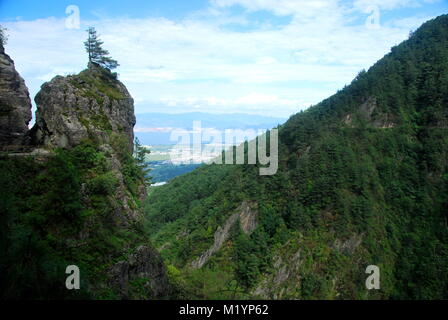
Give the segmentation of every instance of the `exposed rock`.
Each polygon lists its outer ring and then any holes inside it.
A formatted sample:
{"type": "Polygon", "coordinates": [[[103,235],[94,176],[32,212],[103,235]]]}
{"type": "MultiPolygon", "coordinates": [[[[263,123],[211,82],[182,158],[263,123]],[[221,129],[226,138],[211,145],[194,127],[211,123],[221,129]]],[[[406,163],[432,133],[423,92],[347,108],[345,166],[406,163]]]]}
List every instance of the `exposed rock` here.
{"type": "Polygon", "coordinates": [[[361,104],[359,108],[355,114],[347,114],[342,121],[346,125],[352,127],[356,125],[353,123],[357,115],[358,119],[369,122],[374,128],[390,128],[394,127],[394,123],[390,120],[388,114],[380,112],[378,109],[377,99],[374,97],[369,97],[365,102],[361,104]]]}
{"type": "Polygon", "coordinates": [[[163,262],[159,254],[150,247],[146,246],[139,246],[135,253],[130,255],[127,261],[122,261],[116,264],[113,268],[112,285],[119,287],[119,291],[122,299],[137,299],[146,298],[157,299],[166,298],[171,292],[171,287],[168,280],[163,262]],[[135,290],[132,290],[132,285],[137,282],[142,281],[146,292],[141,292],[142,296],[136,296],[135,290]]]}
{"type": "Polygon", "coordinates": [[[298,272],[302,262],[301,255],[301,251],[300,249],[291,255],[286,257],[278,256],[274,258],[273,270],[276,272],[266,276],[263,280],[253,291],[253,296],[260,297],[267,299],[280,299],[284,298],[284,295],[289,293],[288,282],[292,282],[295,284],[300,282],[300,278],[298,272]]]}
{"type": "Polygon", "coordinates": [[[125,86],[108,70],[92,65],[89,69],[85,70],[78,75],[63,77],[58,75],[49,82],[43,84],[35,99],[37,106],[36,123],[32,130],[31,135],[35,144],[42,145],[52,148],[56,147],[69,148],[78,145],[83,139],[90,138],[101,143],[110,144],[111,132],[123,134],[127,137],[129,150],[132,150],[133,140],[133,128],[136,122],[134,110],[133,100],[125,86]]]}
{"type": "MultiPolygon", "coordinates": [[[[243,201],[239,209],[240,213],[239,215],[240,223],[242,230],[247,234],[251,234],[256,228],[258,224],[258,216],[257,211],[254,210],[247,201],[243,201]]],[[[255,206],[254,204],[251,206],[255,206]]]]}
{"type": "Polygon", "coordinates": [[[32,117],[31,110],[31,102],[28,90],[23,79],[18,73],[15,68],[13,60],[5,53],[3,46],[0,45],[0,150],[7,151],[16,151],[22,149],[24,142],[24,137],[28,129],[28,125],[32,117]]]}
{"type": "Polygon", "coordinates": [[[352,116],[353,115],[349,114],[345,116],[343,120],[343,123],[346,125],[351,125],[353,118],[352,120],[352,116]]]}
{"type": "Polygon", "coordinates": [[[377,107],[377,101],[375,97],[370,97],[359,107],[359,111],[362,117],[367,120],[369,121],[372,120],[372,115],[374,111],[377,107]]]}
{"type": "Polygon", "coordinates": [[[230,229],[231,229],[238,219],[240,213],[235,213],[230,216],[226,222],[223,227],[219,226],[218,227],[214,235],[214,242],[212,246],[206,251],[197,259],[192,262],[191,266],[194,268],[200,268],[209,260],[212,255],[220,249],[223,244],[228,238],[230,229]]]}
{"type": "MultiPolygon", "coordinates": [[[[115,150],[109,144],[104,144],[100,146],[100,150],[109,155],[108,159],[111,169],[118,180],[118,182],[113,199],[118,201],[111,201],[111,203],[114,207],[114,222],[120,227],[126,227],[135,222],[139,222],[143,217],[143,213],[127,189],[123,173],[123,166],[115,150]]],[[[142,204],[146,197],[146,189],[143,183],[138,184],[138,199],[142,204]]]]}
{"type": "MultiPolygon", "coordinates": [[[[108,155],[108,161],[113,172],[119,183],[111,202],[114,224],[120,227],[125,227],[142,219],[143,214],[126,188],[123,173],[123,165],[120,159],[120,153],[132,152],[134,135],[133,128],[136,122],[133,100],[126,87],[108,70],[90,63],[89,68],[79,74],[65,77],[57,76],[49,82],[43,84],[35,99],[37,106],[36,123],[29,133],[32,144],[36,147],[51,150],[55,148],[73,148],[85,140],[94,141],[104,153],[108,155]]],[[[142,183],[138,188],[138,200],[143,201],[146,195],[145,187],[142,183]]]]}
{"type": "MultiPolygon", "coordinates": [[[[24,81],[16,71],[13,62],[0,44],[0,151],[7,151],[9,156],[30,156],[36,161],[45,161],[54,156],[54,148],[71,149],[86,141],[89,146],[93,146],[105,156],[110,171],[117,180],[115,192],[105,198],[104,205],[108,207],[104,215],[91,215],[83,222],[83,226],[76,237],[63,239],[69,248],[89,245],[93,231],[99,223],[106,223],[110,234],[119,234],[123,232],[135,232],[142,223],[143,213],[139,202],[143,204],[146,194],[145,184],[138,177],[134,177],[131,188],[124,176],[125,166],[134,166],[130,158],[134,145],[133,128],[136,122],[133,100],[126,88],[110,71],[93,64],[79,74],[65,77],[57,76],[42,86],[35,99],[37,105],[36,122],[32,129],[28,131],[28,124],[31,119],[31,102],[24,81]]],[[[134,248],[147,240],[145,236],[102,253],[101,263],[104,268],[103,280],[90,283],[90,289],[94,293],[112,288],[124,299],[165,298],[171,294],[171,289],[162,259],[156,250],[151,247],[148,239],[147,244],[134,248]],[[119,257],[126,257],[124,261],[115,263],[119,257]]],[[[90,209],[95,200],[86,190],[86,183],[82,183],[80,191],[84,208],[90,209]]]]}
{"type": "MultiPolygon", "coordinates": [[[[138,202],[143,203],[146,196],[146,189],[144,183],[135,178],[132,193],[124,178],[125,160],[133,151],[133,128],[136,122],[133,100],[126,88],[109,70],[90,64],[88,69],[79,74],[65,77],[57,76],[42,86],[35,99],[37,105],[36,124],[27,134],[38,155],[51,156],[55,148],[72,149],[87,140],[105,155],[110,170],[118,181],[114,193],[108,197],[107,204],[110,209],[104,218],[113,230],[127,230],[135,233],[135,226],[142,223],[143,211],[138,202]]],[[[149,241],[147,245],[138,247],[134,252],[128,247],[119,248],[111,254],[110,259],[123,254],[127,260],[108,265],[106,282],[118,290],[120,297],[124,299],[163,298],[170,294],[170,287],[161,256],[150,246],[149,241]]],[[[87,220],[76,241],[85,241],[89,239],[97,218],[93,216],[87,220]]],[[[88,194],[84,193],[85,186],[82,186],[84,207],[90,207],[92,200],[88,194]]],[[[96,283],[92,285],[93,292],[105,287],[105,283],[96,283]]]]}
{"type": "Polygon", "coordinates": [[[206,251],[197,259],[192,262],[191,265],[194,268],[200,268],[209,260],[211,256],[219,250],[228,238],[230,234],[231,229],[237,221],[240,221],[240,225],[243,231],[247,234],[252,233],[256,228],[258,224],[258,218],[257,220],[258,212],[252,208],[256,208],[256,204],[251,204],[247,201],[243,201],[241,205],[237,208],[237,212],[231,215],[227,220],[223,226],[218,226],[218,227],[214,235],[214,242],[212,246],[206,251]]]}
{"type": "MultiPolygon", "coordinates": [[[[252,292],[255,297],[266,299],[287,299],[292,297],[294,298],[297,294],[296,292],[297,286],[302,280],[300,273],[300,268],[304,259],[302,251],[300,247],[295,249],[286,249],[295,243],[289,241],[284,247],[286,250],[274,257],[274,264],[271,272],[267,273],[263,276],[263,279],[252,292]]],[[[350,238],[343,240],[336,239],[330,248],[346,255],[353,255],[362,243],[362,235],[357,234],[353,234],[350,238]]],[[[335,287],[337,278],[332,280],[333,287],[335,287]]]]}
{"type": "Polygon", "coordinates": [[[354,234],[350,237],[350,238],[344,241],[337,239],[335,241],[333,245],[333,248],[340,252],[341,252],[348,255],[352,255],[360,245],[362,241],[362,235],[354,234]]]}

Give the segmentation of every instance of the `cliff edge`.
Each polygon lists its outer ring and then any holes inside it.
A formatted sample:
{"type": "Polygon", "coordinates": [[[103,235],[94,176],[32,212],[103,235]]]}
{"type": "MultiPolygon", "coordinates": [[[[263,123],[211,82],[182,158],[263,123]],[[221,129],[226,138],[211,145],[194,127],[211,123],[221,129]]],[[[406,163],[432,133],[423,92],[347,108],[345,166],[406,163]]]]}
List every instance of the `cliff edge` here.
{"type": "Polygon", "coordinates": [[[5,52],[4,48],[0,43],[0,151],[15,150],[22,149],[24,136],[28,129],[28,125],[32,117],[31,110],[31,102],[28,90],[23,79],[16,70],[13,60],[5,52]]]}
{"type": "Polygon", "coordinates": [[[143,219],[142,204],[146,196],[146,185],[144,172],[133,156],[134,146],[133,128],[136,123],[133,100],[125,86],[109,70],[92,63],[78,75],[58,76],[43,84],[35,99],[37,107],[36,124],[28,131],[28,124],[31,118],[31,104],[25,83],[15,69],[12,60],[0,49],[0,148],[0,189],[2,205],[6,212],[2,217],[0,242],[4,253],[0,257],[0,280],[4,299],[44,299],[79,298],[102,299],[160,299],[172,296],[172,288],[167,277],[164,263],[143,232],[143,219]],[[78,266],[81,273],[81,289],[70,291],[65,286],[65,269],[69,264],[78,266]]]}

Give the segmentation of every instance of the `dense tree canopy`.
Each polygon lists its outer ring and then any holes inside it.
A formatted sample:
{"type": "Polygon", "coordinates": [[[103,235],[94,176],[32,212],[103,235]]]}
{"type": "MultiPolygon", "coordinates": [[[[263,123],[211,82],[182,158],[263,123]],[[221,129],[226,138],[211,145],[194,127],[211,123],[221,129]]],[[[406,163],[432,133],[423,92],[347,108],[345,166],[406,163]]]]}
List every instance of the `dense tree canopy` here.
{"type": "Polygon", "coordinates": [[[205,166],[154,190],[146,204],[148,219],[147,229],[168,263],[183,271],[187,289],[193,296],[213,298],[254,297],[261,293],[263,297],[303,299],[365,298],[422,299],[448,298],[448,134],[448,14],[426,23],[367,71],[362,71],[351,84],[321,103],[291,117],[279,130],[279,170],[275,176],[259,176],[257,168],[249,165],[230,166],[220,165],[205,166]],[[235,231],[226,243],[201,269],[191,272],[188,265],[214,243],[214,233],[240,205],[243,200],[258,204],[258,228],[250,236],[235,231]],[[381,273],[381,290],[365,290],[365,267],[372,264],[379,266],[381,273]],[[214,274],[219,274],[224,281],[218,281],[214,274]]]}

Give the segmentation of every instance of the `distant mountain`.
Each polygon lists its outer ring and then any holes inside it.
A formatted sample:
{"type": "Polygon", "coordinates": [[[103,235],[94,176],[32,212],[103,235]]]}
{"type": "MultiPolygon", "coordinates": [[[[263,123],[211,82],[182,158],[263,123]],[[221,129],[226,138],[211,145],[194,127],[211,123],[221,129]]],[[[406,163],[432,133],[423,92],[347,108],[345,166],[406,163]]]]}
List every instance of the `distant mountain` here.
{"type": "Polygon", "coordinates": [[[201,121],[202,128],[214,128],[219,130],[232,129],[239,129],[243,130],[250,129],[270,129],[285,122],[286,118],[264,116],[240,113],[226,114],[216,114],[197,112],[175,114],[153,113],[136,114],[137,122],[135,129],[135,133],[142,143],[146,145],[175,144],[176,143],[170,140],[171,128],[178,128],[191,130],[194,121],[201,121]]]}
{"type": "Polygon", "coordinates": [[[253,165],[205,165],[154,190],[146,202],[147,230],[167,263],[181,271],[183,283],[190,297],[216,299],[262,298],[269,299],[448,299],[448,18],[446,14],[426,23],[366,72],[360,72],[351,84],[317,105],[293,116],[279,129],[279,167],[276,175],[260,177],[258,167],[253,165]],[[376,274],[377,289],[367,286],[376,274]]]}

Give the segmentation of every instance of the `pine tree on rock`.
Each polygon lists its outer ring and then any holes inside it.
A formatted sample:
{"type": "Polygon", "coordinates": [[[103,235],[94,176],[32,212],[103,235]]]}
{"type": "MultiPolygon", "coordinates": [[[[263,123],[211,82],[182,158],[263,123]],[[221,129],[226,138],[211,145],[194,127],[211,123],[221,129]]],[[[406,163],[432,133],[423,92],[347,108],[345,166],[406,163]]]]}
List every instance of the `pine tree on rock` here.
{"type": "Polygon", "coordinates": [[[8,36],[6,32],[7,32],[7,29],[0,25],[0,46],[2,46],[2,48],[5,44],[6,45],[8,38],[8,36]]]}
{"type": "Polygon", "coordinates": [[[89,63],[94,63],[111,70],[116,68],[119,66],[118,62],[110,57],[108,51],[102,48],[103,42],[99,39],[96,31],[94,27],[91,27],[87,29],[88,35],[88,39],[84,43],[87,52],[89,56],[89,63]]]}

